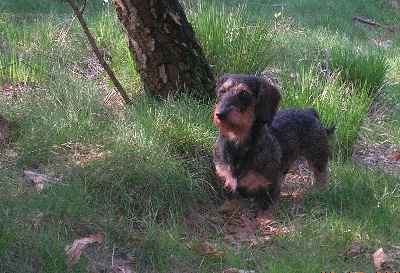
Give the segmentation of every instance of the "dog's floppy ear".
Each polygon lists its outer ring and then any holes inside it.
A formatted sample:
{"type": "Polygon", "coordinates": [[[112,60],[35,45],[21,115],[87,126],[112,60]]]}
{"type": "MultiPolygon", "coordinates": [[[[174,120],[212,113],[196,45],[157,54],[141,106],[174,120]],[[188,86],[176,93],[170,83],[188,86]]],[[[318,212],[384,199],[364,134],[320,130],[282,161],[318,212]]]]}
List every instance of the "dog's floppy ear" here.
{"type": "Polygon", "coordinates": [[[255,112],[256,110],[256,121],[264,123],[271,125],[273,119],[277,111],[281,97],[280,93],[277,87],[268,82],[265,78],[259,76],[259,84],[260,82],[259,90],[257,98],[257,102],[255,112]]]}

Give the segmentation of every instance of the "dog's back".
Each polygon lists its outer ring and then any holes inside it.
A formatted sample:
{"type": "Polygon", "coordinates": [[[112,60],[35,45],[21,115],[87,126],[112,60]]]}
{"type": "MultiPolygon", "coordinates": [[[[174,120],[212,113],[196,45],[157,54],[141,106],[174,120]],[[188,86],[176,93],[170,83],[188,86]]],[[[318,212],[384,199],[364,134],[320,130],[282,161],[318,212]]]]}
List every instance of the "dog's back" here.
{"type": "MultiPolygon", "coordinates": [[[[284,173],[287,173],[292,163],[299,157],[304,157],[320,171],[324,170],[328,161],[329,155],[328,131],[323,125],[319,119],[317,112],[313,109],[288,109],[277,112],[277,113],[269,129],[271,134],[277,139],[281,146],[282,152],[282,161],[284,165],[282,169],[284,173]]],[[[329,133],[335,129],[329,129],[329,133]]]]}

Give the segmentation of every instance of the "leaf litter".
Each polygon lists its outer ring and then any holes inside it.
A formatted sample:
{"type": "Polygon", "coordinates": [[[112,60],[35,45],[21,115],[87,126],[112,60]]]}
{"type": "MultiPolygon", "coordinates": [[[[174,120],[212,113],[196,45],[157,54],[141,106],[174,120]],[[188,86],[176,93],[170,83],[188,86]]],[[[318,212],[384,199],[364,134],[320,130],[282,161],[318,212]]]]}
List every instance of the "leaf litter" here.
{"type": "Polygon", "coordinates": [[[103,233],[98,233],[93,235],[74,240],[71,245],[66,245],[64,249],[67,259],[68,266],[72,267],[79,262],[83,255],[89,262],[87,269],[88,272],[104,272],[131,273],[135,273],[135,257],[132,253],[128,254],[123,259],[118,253],[118,249],[115,245],[111,248],[105,244],[105,238],[103,233]],[[88,245],[98,245],[94,248],[89,248],[88,245]],[[107,253],[105,258],[103,253],[107,253]],[[107,250],[103,249],[107,247],[107,250]]]}
{"type": "Polygon", "coordinates": [[[376,271],[384,271],[397,272],[396,268],[395,267],[395,260],[391,257],[385,253],[384,254],[383,248],[379,248],[373,255],[373,259],[376,271]]]}
{"type": "Polygon", "coordinates": [[[240,250],[244,248],[242,247],[250,248],[265,244],[271,241],[271,235],[279,236],[290,233],[290,229],[286,227],[277,227],[277,223],[272,222],[267,225],[257,225],[257,219],[253,216],[254,212],[251,210],[246,210],[239,213],[239,212],[229,217],[222,217],[223,225],[225,229],[226,234],[224,240],[225,245],[229,248],[232,248],[236,250],[240,250]]]}
{"type": "Polygon", "coordinates": [[[37,172],[28,170],[25,170],[23,173],[25,179],[28,183],[32,183],[35,187],[38,192],[40,192],[42,191],[49,186],[52,180],[52,178],[47,175],[41,174],[37,172]]]}

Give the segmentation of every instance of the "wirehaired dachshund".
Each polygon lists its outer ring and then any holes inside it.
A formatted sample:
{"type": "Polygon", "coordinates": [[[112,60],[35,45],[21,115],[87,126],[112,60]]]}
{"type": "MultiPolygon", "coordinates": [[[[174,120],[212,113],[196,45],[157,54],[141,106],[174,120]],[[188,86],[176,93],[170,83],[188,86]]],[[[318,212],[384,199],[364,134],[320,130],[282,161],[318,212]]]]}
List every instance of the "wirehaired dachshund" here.
{"type": "Polygon", "coordinates": [[[278,202],[280,194],[280,184],[297,158],[302,157],[306,159],[314,174],[314,183],[317,189],[324,189],[328,176],[327,168],[329,157],[329,150],[328,135],[335,130],[334,126],[325,129],[314,109],[288,109],[277,112],[278,107],[281,97],[279,90],[262,77],[243,75],[229,74],[221,77],[220,81],[216,89],[217,101],[213,115],[213,122],[219,130],[219,136],[214,151],[214,163],[216,172],[222,182],[228,198],[221,207],[219,211],[224,214],[230,214],[241,207],[241,197],[252,197],[258,206],[257,219],[258,223],[273,221],[273,205],[278,202]]]}

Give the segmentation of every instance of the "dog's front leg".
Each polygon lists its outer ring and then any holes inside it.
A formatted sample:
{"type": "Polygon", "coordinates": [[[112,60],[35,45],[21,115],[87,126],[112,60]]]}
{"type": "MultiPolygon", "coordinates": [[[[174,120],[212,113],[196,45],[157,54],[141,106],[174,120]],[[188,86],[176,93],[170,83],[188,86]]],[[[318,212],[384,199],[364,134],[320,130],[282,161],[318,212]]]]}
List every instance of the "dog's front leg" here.
{"type": "Polygon", "coordinates": [[[222,205],[219,209],[219,213],[231,215],[238,211],[240,211],[242,207],[241,202],[241,198],[237,190],[237,178],[232,174],[231,168],[229,164],[219,162],[215,162],[216,172],[220,179],[223,183],[223,188],[227,195],[228,199],[222,205]]]}
{"type": "Polygon", "coordinates": [[[257,226],[267,226],[274,222],[277,209],[279,206],[280,187],[280,183],[279,179],[275,179],[273,183],[269,184],[268,187],[261,187],[254,197],[256,203],[258,208],[256,219],[257,226]]]}

